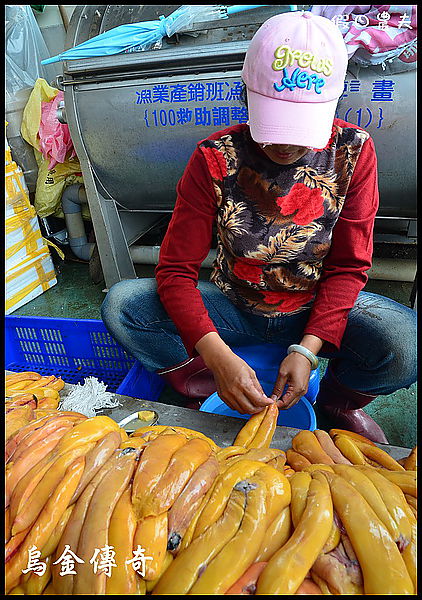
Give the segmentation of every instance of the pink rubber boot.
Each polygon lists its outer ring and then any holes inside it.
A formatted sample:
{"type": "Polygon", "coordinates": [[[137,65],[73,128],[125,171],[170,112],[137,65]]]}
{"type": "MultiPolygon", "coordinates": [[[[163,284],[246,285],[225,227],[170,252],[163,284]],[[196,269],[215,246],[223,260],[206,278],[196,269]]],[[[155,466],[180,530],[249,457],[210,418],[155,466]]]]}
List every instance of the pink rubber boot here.
{"type": "Polygon", "coordinates": [[[316,404],[321,411],[326,415],[335,423],[336,427],[355,432],[377,443],[387,444],[389,443],[381,427],[366,413],[361,409],[377,397],[347,388],[338,382],[329,365],[325,374],[320,383],[320,389],[317,397],[316,404]]]}
{"type": "Polygon", "coordinates": [[[206,366],[201,356],[188,359],[177,365],[156,371],[157,374],[164,378],[171,387],[180,394],[188,398],[194,401],[185,405],[191,408],[199,409],[201,402],[207,398],[216,391],[216,385],[212,373],[206,366]]]}

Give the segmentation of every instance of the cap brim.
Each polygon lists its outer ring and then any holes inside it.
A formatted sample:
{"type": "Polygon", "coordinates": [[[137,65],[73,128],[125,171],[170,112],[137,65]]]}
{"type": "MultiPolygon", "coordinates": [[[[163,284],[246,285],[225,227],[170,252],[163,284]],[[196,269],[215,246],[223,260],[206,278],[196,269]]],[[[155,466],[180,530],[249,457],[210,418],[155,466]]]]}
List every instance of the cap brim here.
{"type": "Polygon", "coordinates": [[[247,89],[249,124],[251,136],[256,143],[289,144],[320,149],[325,148],[331,136],[334,117],[338,99],[315,103],[295,102],[268,97],[247,89]]]}

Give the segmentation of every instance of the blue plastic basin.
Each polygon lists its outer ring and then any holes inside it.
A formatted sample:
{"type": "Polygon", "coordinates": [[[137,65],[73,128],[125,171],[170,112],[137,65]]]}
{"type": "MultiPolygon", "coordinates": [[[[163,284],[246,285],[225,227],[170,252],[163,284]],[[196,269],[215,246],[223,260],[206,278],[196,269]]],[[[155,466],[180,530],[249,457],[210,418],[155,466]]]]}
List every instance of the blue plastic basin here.
{"type": "MultiPolygon", "coordinates": [[[[296,405],[286,410],[280,410],[277,425],[284,426],[314,431],[317,427],[316,416],[313,407],[305,397],[302,397],[296,405]]],[[[213,393],[202,405],[200,411],[227,416],[237,417],[244,419],[250,418],[250,415],[240,413],[227,406],[220,398],[217,393],[213,393]]],[[[272,385],[260,382],[266,394],[270,394],[272,390],[272,385]]]]}
{"type": "MultiPolygon", "coordinates": [[[[267,344],[263,345],[255,345],[233,348],[233,351],[253,368],[260,382],[268,383],[268,385],[275,383],[277,376],[280,363],[287,355],[287,349],[277,344],[267,344]]],[[[307,392],[303,395],[311,404],[315,403],[319,388],[320,375],[319,368],[311,372],[307,392]]]]}

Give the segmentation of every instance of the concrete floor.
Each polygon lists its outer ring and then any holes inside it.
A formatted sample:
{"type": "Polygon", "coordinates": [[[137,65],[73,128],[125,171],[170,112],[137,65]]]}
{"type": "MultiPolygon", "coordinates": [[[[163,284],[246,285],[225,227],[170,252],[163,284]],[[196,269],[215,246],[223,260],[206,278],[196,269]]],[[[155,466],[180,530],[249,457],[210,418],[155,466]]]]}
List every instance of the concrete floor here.
{"type": "MultiPolygon", "coordinates": [[[[15,311],[12,315],[42,316],[83,319],[100,319],[100,306],[105,295],[103,292],[104,284],[93,284],[90,278],[87,264],[73,260],[67,259],[56,266],[58,284],[37,298],[15,311]]],[[[417,444],[417,383],[406,389],[402,389],[388,396],[380,396],[365,409],[379,424],[385,432],[390,444],[410,448],[417,444]]],[[[408,306],[412,287],[410,283],[369,280],[365,289],[391,298],[408,306]]],[[[160,402],[171,404],[182,404],[180,397],[167,387],[160,398],[160,402]]],[[[137,267],[139,277],[152,277],[154,268],[149,266],[137,267]]],[[[318,428],[327,429],[334,425],[329,423],[317,412],[318,428]]],[[[327,361],[321,360],[321,377],[325,371],[327,361]]],[[[202,274],[205,278],[207,273],[202,274]]]]}

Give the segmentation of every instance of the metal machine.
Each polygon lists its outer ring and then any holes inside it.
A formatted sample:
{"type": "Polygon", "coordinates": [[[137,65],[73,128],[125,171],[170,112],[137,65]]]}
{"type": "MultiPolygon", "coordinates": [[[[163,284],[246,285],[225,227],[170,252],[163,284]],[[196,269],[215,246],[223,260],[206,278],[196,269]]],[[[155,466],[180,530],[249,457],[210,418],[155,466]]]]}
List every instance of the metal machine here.
{"type": "MultiPolygon", "coordinates": [[[[235,15],[225,20],[201,23],[197,30],[163,39],[162,49],[63,62],[63,77],[59,83],[66,95],[63,119],[67,121],[83,173],[86,198],[91,212],[98,250],[107,288],[120,280],[137,277],[134,264],[143,260],[147,248],[139,244],[143,236],[171,214],[176,197],[176,185],[198,141],[227,126],[247,122],[247,111],[239,99],[242,63],[250,40],[262,23],[273,15],[290,10],[288,5],[271,5],[235,15]]],[[[411,236],[416,216],[416,70],[393,74],[378,68],[354,70],[347,75],[349,84],[340,100],[337,113],[339,117],[364,127],[373,137],[378,155],[381,204],[376,224],[380,235],[411,236]],[[390,100],[374,100],[375,81],[389,80],[390,100]]],[[[69,27],[66,48],[70,48],[98,34],[125,23],[157,19],[161,15],[167,16],[178,7],[167,5],[81,5],[75,8],[69,27]]]]}

